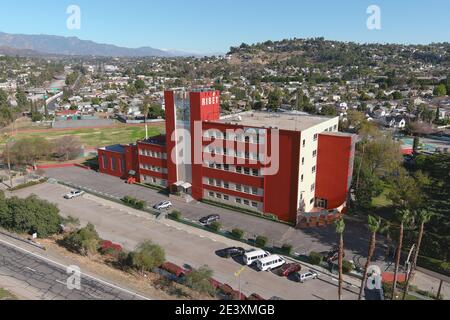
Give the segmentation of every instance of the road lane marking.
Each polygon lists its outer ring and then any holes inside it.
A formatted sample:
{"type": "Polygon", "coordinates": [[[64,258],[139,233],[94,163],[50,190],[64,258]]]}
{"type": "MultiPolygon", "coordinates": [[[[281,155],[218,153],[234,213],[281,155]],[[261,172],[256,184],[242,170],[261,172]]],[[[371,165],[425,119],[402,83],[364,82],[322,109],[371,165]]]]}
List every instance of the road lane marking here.
{"type": "Polygon", "coordinates": [[[29,267],[27,267],[25,268],[33,272],[35,272],[37,271],[29,267]]]}
{"type": "MultiPolygon", "coordinates": [[[[60,263],[27,250],[16,245],[8,242],[2,239],[0,239],[0,243],[6,244],[6,245],[14,248],[18,250],[45,261],[49,262],[62,268],[67,271],[67,266],[64,265],[60,263]]],[[[103,280],[99,279],[95,277],[81,272],[80,274],[101,283],[116,289],[132,295],[140,298],[146,300],[153,300],[151,299],[146,297],[126,289],[120,287],[103,280]]],[[[66,285],[65,281],[63,284],[66,285]]],[[[58,279],[57,282],[59,281],[58,279]]]]}

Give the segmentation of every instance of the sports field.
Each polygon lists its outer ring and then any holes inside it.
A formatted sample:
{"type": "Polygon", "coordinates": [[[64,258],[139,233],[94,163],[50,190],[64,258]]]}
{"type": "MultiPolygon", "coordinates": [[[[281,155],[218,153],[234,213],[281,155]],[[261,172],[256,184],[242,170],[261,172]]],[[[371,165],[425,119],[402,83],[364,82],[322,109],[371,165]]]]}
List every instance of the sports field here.
{"type": "MultiPolygon", "coordinates": [[[[66,136],[77,136],[85,147],[100,147],[115,144],[124,144],[136,142],[136,140],[145,138],[145,126],[135,126],[119,125],[112,127],[79,129],[63,130],[53,130],[55,129],[32,131],[19,131],[15,133],[14,140],[19,140],[24,138],[39,137],[45,138],[51,140],[66,136]]],[[[164,123],[148,124],[148,133],[150,137],[164,132],[164,123]]],[[[0,148],[3,148],[7,137],[3,135],[0,138],[0,148]]]]}

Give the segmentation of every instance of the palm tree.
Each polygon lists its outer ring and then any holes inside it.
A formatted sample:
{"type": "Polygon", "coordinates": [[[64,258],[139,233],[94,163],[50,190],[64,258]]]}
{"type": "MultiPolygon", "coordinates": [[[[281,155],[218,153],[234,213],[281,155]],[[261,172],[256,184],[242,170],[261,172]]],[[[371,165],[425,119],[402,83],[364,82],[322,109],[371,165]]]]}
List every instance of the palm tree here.
{"type": "Polygon", "coordinates": [[[419,223],[420,223],[420,227],[418,236],[416,244],[416,249],[413,262],[411,266],[411,269],[408,275],[405,288],[402,299],[405,300],[409,287],[410,283],[411,280],[414,279],[415,271],[417,264],[419,253],[424,232],[424,228],[425,224],[429,222],[433,216],[434,215],[433,213],[426,210],[418,210],[420,211],[416,212],[416,217],[419,223]]]}
{"type": "Polygon", "coordinates": [[[377,233],[380,229],[381,224],[381,220],[380,218],[376,218],[369,214],[368,219],[368,227],[371,233],[371,237],[370,239],[368,252],[367,259],[364,270],[363,277],[361,284],[358,300],[361,300],[363,292],[368,276],[368,269],[370,265],[375,249],[376,245],[376,235],[377,233]]]}
{"type": "Polygon", "coordinates": [[[343,217],[335,222],[336,229],[336,233],[340,234],[339,235],[339,252],[338,259],[339,279],[339,285],[338,292],[339,300],[342,300],[343,276],[342,278],[343,272],[342,268],[343,262],[343,256],[344,246],[343,235],[345,228],[345,223],[343,217]]]}
{"type": "Polygon", "coordinates": [[[404,230],[404,226],[409,220],[411,216],[411,212],[407,209],[402,209],[404,210],[401,210],[396,213],[396,217],[400,225],[399,235],[397,249],[396,253],[395,266],[394,276],[391,301],[395,298],[395,293],[397,285],[397,278],[399,266],[400,265],[401,253],[403,242],[404,230]]]}

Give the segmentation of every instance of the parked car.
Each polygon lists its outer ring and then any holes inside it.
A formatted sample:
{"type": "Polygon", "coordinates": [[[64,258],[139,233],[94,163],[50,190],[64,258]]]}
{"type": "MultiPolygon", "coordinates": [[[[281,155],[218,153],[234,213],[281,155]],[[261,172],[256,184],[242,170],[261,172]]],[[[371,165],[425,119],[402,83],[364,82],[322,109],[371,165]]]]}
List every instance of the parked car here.
{"type": "MultiPolygon", "coordinates": [[[[333,249],[332,251],[328,252],[327,256],[325,257],[325,261],[329,263],[331,263],[338,260],[339,256],[339,249],[333,249]]],[[[343,258],[345,258],[345,253],[344,251],[343,258]]]]}
{"type": "Polygon", "coordinates": [[[243,257],[243,260],[246,265],[251,265],[257,261],[257,260],[270,256],[270,253],[266,251],[259,249],[257,250],[252,250],[245,253],[243,257]]]}
{"type": "Polygon", "coordinates": [[[258,270],[263,271],[270,271],[278,268],[284,265],[286,262],[284,259],[277,255],[270,255],[270,256],[257,260],[256,263],[258,270]]]}
{"type": "Polygon", "coordinates": [[[203,225],[207,226],[215,222],[220,220],[220,215],[210,215],[205,217],[204,217],[199,220],[199,222],[203,225]]]}
{"type": "Polygon", "coordinates": [[[64,196],[65,199],[71,199],[79,197],[85,194],[85,192],[80,190],[72,190],[72,191],[64,196]]]}
{"type": "Polygon", "coordinates": [[[305,273],[296,273],[295,280],[296,281],[302,283],[303,283],[309,280],[316,279],[320,276],[319,275],[316,271],[311,270],[305,273]]]}
{"type": "Polygon", "coordinates": [[[242,256],[246,253],[246,250],[240,247],[232,247],[224,249],[223,248],[222,255],[227,258],[233,257],[242,256]]]}
{"type": "Polygon", "coordinates": [[[169,201],[164,201],[159,203],[152,207],[157,210],[169,209],[173,206],[171,202],[169,201]]]}
{"type": "Polygon", "coordinates": [[[266,300],[261,296],[258,294],[254,293],[250,295],[247,300],[266,300]]]}
{"type": "Polygon", "coordinates": [[[289,263],[282,266],[279,271],[279,275],[283,277],[287,277],[292,274],[297,272],[301,271],[301,265],[297,263],[289,263]]]}

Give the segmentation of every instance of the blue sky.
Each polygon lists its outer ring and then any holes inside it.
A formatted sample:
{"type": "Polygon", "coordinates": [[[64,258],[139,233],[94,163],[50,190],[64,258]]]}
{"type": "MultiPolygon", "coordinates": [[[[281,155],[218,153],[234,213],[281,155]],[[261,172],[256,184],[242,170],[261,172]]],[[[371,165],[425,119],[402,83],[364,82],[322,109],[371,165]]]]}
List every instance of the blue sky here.
{"type": "Polygon", "coordinates": [[[427,43],[445,41],[450,41],[450,0],[315,0],[311,1],[295,0],[228,0],[224,1],[208,0],[41,0],[1,0],[0,21],[0,31],[11,33],[40,34],[50,34],[68,36],[76,36],[82,39],[131,47],[149,46],[166,49],[178,49],[204,53],[225,52],[233,45],[295,37],[299,38],[323,36],[327,39],[361,42],[427,43]],[[367,15],[366,8],[373,3],[381,8],[381,30],[368,30],[366,26],[367,15]],[[81,8],[81,30],[66,29],[67,7],[73,4],[81,8]]]}

